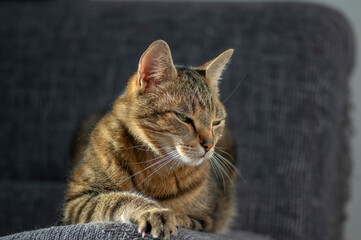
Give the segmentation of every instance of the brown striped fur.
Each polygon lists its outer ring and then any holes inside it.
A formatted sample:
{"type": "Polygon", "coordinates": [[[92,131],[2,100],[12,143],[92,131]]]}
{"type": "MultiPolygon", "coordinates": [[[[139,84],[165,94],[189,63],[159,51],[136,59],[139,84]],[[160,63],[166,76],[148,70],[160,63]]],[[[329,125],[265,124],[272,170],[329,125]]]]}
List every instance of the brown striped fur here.
{"type": "Polygon", "coordinates": [[[235,170],[226,162],[218,160],[228,174],[222,174],[212,169],[215,159],[215,146],[220,147],[220,154],[234,163],[224,151],[233,155],[233,145],[229,132],[225,127],[226,112],[219,99],[217,83],[225,66],[234,50],[228,50],[215,59],[197,68],[174,67],[168,45],[160,39],[151,45],[140,59],[138,71],[130,79],[125,93],[116,100],[111,111],[100,119],[94,117],[91,122],[98,121],[88,138],[84,138],[84,133],[92,124],[87,123],[82,129],[79,143],[74,149],[74,160],[73,169],[69,180],[62,220],[64,224],[72,224],[101,221],[116,221],[137,224],[141,234],[150,233],[153,237],[168,238],[172,234],[176,234],[176,227],[182,227],[201,231],[222,232],[228,227],[233,214],[233,184],[235,177],[235,170]],[[189,118],[185,123],[176,114],[179,113],[189,118]]]}

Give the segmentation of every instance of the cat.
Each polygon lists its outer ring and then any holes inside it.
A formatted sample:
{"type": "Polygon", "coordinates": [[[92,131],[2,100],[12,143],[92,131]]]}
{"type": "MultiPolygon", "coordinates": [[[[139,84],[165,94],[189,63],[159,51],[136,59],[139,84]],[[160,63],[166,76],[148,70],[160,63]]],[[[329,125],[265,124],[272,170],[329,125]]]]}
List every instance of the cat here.
{"type": "Polygon", "coordinates": [[[228,228],[234,213],[234,184],[236,174],[233,142],[229,130],[225,127],[226,111],[219,98],[218,81],[233,53],[233,49],[229,49],[214,59],[199,67],[189,68],[174,65],[168,44],[161,39],[151,44],[140,58],[138,70],[129,80],[125,93],[114,102],[112,109],[101,118],[92,130],[88,121],[83,128],[91,131],[88,138],[79,141],[79,145],[74,148],[73,168],[69,178],[62,216],[62,224],[115,221],[136,224],[141,235],[150,234],[152,237],[166,239],[176,234],[179,227],[202,231],[220,233],[228,228]]]}

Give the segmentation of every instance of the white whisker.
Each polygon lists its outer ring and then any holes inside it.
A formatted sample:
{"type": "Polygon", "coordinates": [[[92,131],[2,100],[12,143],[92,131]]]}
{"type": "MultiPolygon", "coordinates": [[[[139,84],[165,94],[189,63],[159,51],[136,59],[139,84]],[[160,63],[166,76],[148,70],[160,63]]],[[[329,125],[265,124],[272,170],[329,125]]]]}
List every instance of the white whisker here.
{"type": "MultiPolygon", "coordinates": [[[[218,150],[227,155],[233,160],[233,156],[227,152],[223,150],[219,149],[218,150]]],[[[218,152],[217,154],[219,154],[218,152]]]]}
{"type": "Polygon", "coordinates": [[[171,168],[170,167],[170,171],[173,170],[174,166],[175,168],[179,168],[182,163],[182,162],[179,158],[179,154],[177,153],[174,159],[173,158],[174,162],[171,168]]]}
{"type": "Polygon", "coordinates": [[[217,182],[220,184],[220,179],[217,171],[215,166],[214,165],[213,158],[212,160],[213,155],[210,160],[211,167],[216,177],[217,182]]]}
{"type": "Polygon", "coordinates": [[[164,157],[168,155],[169,153],[169,155],[173,152],[175,152],[175,150],[174,150],[170,152],[160,156],[158,156],[152,159],[140,162],[132,163],[127,163],[132,165],[135,164],[141,164],[145,163],[152,162],[159,159],[164,157]]]}
{"type": "Polygon", "coordinates": [[[224,192],[226,188],[225,184],[225,180],[223,176],[223,172],[222,172],[217,159],[213,156],[212,155],[211,159],[213,162],[215,168],[213,169],[217,169],[217,171],[221,177],[222,179],[223,186],[224,192]]]}
{"type": "Polygon", "coordinates": [[[224,104],[234,93],[239,87],[241,83],[242,83],[245,78],[247,74],[247,72],[246,72],[243,77],[238,83],[234,89],[233,90],[228,96],[222,103],[224,104]]]}
{"type": "Polygon", "coordinates": [[[176,150],[173,151],[168,153],[161,156],[157,157],[157,159],[161,159],[143,169],[132,175],[125,179],[122,183],[123,183],[128,180],[141,173],[154,166],[165,162],[170,156],[171,158],[173,154],[174,154],[176,150]]]}
{"type": "Polygon", "coordinates": [[[163,165],[158,166],[156,170],[144,179],[139,183],[138,183],[136,187],[138,187],[140,185],[152,176],[162,168],[171,162],[174,158],[175,157],[171,158],[164,162],[164,160],[162,164],[163,165]]]}
{"type": "MultiPolygon", "coordinates": [[[[227,159],[220,154],[216,152],[214,152],[217,157],[231,168],[237,173],[244,182],[247,182],[243,177],[242,175],[236,166],[233,165],[235,164],[233,164],[227,159]]],[[[229,156],[230,154],[227,153],[229,156]]],[[[225,153],[227,152],[223,151],[225,153]]]]}
{"type": "Polygon", "coordinates": [[[230,176],[231,172],[230,174],[229,169],[215,154],[214,157],[216,160],[217,158],[217,162],[219,166],[219,167],[222,172],[229,180],[232,185],[233,185],[233,181],[231,177],[230,176]]]}

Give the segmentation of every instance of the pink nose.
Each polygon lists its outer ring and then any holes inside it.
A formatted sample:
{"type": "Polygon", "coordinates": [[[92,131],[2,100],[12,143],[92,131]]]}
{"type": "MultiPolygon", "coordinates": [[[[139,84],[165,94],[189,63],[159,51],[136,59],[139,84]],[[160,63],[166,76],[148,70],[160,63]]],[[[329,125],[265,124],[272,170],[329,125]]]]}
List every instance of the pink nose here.
{"type": "Polygon", "coordinates": [[[214,142],[212,141],[207,140],[203,142],[202,145],[204,148],[206,153],[210,150],[211,150],[214,145],[214,142]]]}

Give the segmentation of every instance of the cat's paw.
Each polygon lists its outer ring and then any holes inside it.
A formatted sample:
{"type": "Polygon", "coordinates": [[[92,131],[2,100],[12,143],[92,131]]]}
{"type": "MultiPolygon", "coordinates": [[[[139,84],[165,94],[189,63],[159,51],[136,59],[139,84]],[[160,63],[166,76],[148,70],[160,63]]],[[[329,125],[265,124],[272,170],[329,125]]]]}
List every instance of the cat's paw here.
{"type": "Polygon", "coordinates": [[[176,235],[177,233],[176,221],[174,213],[170,209],[155,208],[157,209],[152,209],[148,211],[143,212],[136,220],[139,227],[138,229],[139,233],[141,233],[143,237],[149,232],[154,238],[166,239],[170,239],[170,235],[176,235]]]}

